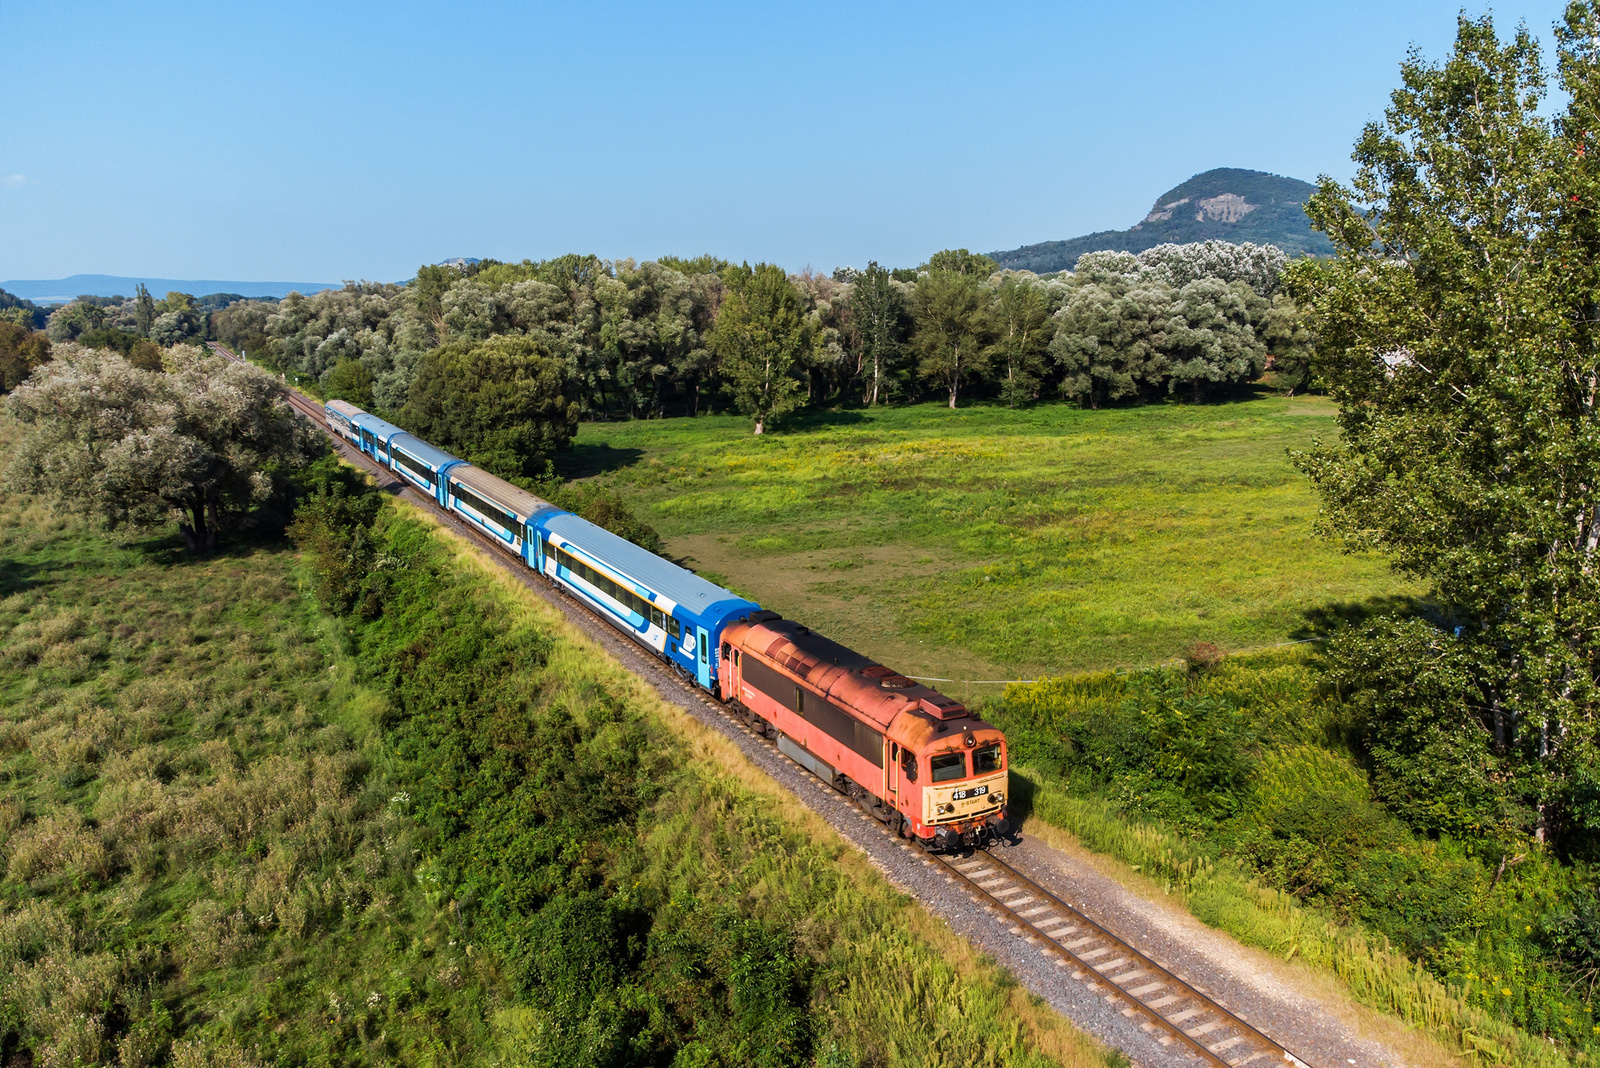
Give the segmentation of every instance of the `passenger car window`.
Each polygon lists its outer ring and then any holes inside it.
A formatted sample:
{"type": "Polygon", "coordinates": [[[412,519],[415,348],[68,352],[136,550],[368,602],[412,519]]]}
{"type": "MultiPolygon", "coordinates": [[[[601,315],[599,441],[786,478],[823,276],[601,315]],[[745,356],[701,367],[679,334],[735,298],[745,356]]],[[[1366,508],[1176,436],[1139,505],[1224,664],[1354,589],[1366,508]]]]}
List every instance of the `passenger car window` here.
{"type": "Polygon", "coordinates": [[[1001,756],[1001,747],[997,744],[980,748],[974,751],[974,774],[980,775],[1000,770],[1002,765],[1001,756]]]}
{"type": "Polygon", "coordinates": [[[904,750],[901,755],[901,763],[903,775],[908,782],[917,782],[917,765],[916,754],[910,750],[904,750]]]}
{"type": "Polygon", "coordinates": [[[930,763],[933,782],[941,782],[964,778],[966,774],[965,754],[961,752],[954,752],[937,755],[931,758],[930,763]]]}

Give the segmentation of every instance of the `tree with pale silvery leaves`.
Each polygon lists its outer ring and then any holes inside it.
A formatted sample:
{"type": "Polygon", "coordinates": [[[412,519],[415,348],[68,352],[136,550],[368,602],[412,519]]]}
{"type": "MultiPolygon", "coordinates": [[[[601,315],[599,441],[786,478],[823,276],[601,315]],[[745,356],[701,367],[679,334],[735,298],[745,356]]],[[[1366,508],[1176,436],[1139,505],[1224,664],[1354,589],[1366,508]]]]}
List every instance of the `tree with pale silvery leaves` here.
{"type": "Polygon", "coordinates": [[[1141,273],[1180,289],[1191,282],[1203,279],[1215,279],[1225,283],[1242,282],[1259,295],[1270,296],[1279,288],[1288,260],[1287,255],[1276,246],[1208,240],[1186,244],[1162,244],[1140,253],[1136,257],[1141,273]]]}
{"type": "Polygon", "coordinates": [[[1165,350],[1175,297],[1171,286],[1141,277],[1135,257],[1125,253],[1095,253],[1081,257],[1062,306],[1054,315],[1054,334],[1048,350],[1063,372],[1061,394],[1090,408],[1143,395],[1155,396],[1165,382],[1168,366],[1165,350]]]}
{"type": "Polygon", "coordinates": [[[711,337],[711,348],[719,357],[722,372],[740,410],[753,419],[755,435],[763,434],[767,426],[799,407],[804,397],[798,373],[814,342],[811,325],[799,295],[780,267],[761,263],[754,268],[729,268],[726,273],[731,291],[721,307],[711,337]]]}
{"type": "Polygon", "coordinates": [[[1323,502],[1324,524],[1353,548],[1383,551],[1402,573],[1429,582],[1447,617],[1440,624],[1382,619],[1345,636],[1329,651],[1374,764],[1379,794],[1428,820],[1430,785],[1476,782],[1497,800],[1453,815],[1489,833],[1530,833],[1570,853],[1600,851],[1600,318],[1600,11],[1584,1],[1572,4],[1556,33],[1564,109],[1548,119],[1540,47],[1524,28],[1501,42],[1489,18],[1459,20],[1454,52],[1439,66],[1411,57],[1384,119],[1364,130],[1353,155],[1360,168],[1349,189],[1324,178],[1307,211],[1337,248],[1332,263],[1292,268],[1290,290],[1312,310],[1321,373],[1339,407],[1339,435],[1298,457],[1323,502]],[[1524,822],[1502,818],[1519,804],[1533,814],[1524,822]]]}
{"type": "Polygon", "coordinates": [[[1188,390],[1197,402],[1215,388],[1241,385],[1258,377],[1265,367],[1266,348],[1254,328],[1271,306],[1243,282],[1226,283],[1214,278],[1201,278],[1180,288],[1166,327],[1163,346],[1169,391],[1188,390]]]}
{"type": "Polygon", "coordinates": [[[299,466],[312,458],[318,441],[316,428],[288,408],[283,385],[258,369],[188,348],[169,354],[170,373],[143,371],[105,350],[80,350],[45,364],[7,398],[7,409],[23,429],[8,472],[12,488],[50,498],[62,507],[112,528],[154,529],[176,518],[180,534],[190,551],[210,550],[219,532],[233,526],[272,494],[274,469],[299,466]]]}

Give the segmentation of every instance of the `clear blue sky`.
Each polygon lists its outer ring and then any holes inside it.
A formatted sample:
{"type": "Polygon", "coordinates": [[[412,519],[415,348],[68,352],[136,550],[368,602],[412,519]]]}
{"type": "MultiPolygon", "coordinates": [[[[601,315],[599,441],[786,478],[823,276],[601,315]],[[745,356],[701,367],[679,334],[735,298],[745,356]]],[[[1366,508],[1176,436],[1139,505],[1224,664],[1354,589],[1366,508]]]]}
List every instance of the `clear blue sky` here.
{"type": "MultiPolygon", "coordinates": [[[[85,4],[0,0],[0,278],[52,278],[78,272],[244,280],[407,279],[419,264],[462,254],[515,260],[583,250],[611,258],[703,253],[827,270],[842,264],[914,265],[942,246],[990,250],[1133,224],[1164,189],[1213,166],[1240,166],[1305,178],[1350,174],[1349,150],[1363,122],[1380,116],[1408,46],[1441,58],[1454,35],[1455,0],[1233,3],[788,4],[85,4]]],[[[1522,19],[1546,41],[1562,3],[1550,0],[1494,8],[1503,32],[1522,19]]]]}

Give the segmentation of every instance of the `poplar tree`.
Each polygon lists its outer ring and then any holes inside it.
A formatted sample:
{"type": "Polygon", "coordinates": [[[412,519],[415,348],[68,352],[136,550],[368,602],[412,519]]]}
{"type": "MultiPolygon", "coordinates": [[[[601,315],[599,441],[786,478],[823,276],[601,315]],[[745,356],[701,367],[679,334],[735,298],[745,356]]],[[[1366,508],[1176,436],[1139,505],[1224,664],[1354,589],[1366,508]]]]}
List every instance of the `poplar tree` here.
{"type": "Polygon", "coordinates": [[[1553,121],[1541,113],[1546,87],[1538,43],[1522,28],[1502,43],[1489,17],[1460,20],[1453,54],[1438,66],[1411,55],[1383,122],[1368,125],[1355,148],[1358,173],[1349,189],[1324,178],[1307,211],[1337,247],[1333,263],[1293,268],[1291,286],[1314,313],[1321,373],[1340,409],[1338,441],[1320,443],[1298,458],[1322,498],[1324,526],[1352,547],[1384,551],[1400,572],[1430,582],[1443,619],[1380,622],[1335,644],[1335,672],[1361,714],[1381,793],[1433,820],[1440,800],[1495,795],[1472,819],[1579,847],[1600,831],[1600,760],[1595,745],[1600,692],[1600,282],[1600,18],[1587,0],[1572,4],[1557,32],[1559,78],[1570,102],[1553,121]]]}
{"type": "Polygon", "coordinates": [[[761,263],[754,268],[728,269],[731,291],[721,307],[711,337],[711,349],[721,358],[721,368],[740,410],[753,419],[755,435],[763,434],[768,425],[798,407],[804,399],[796,371],[815,340],[803,301],[780,267],[761,263]]]}

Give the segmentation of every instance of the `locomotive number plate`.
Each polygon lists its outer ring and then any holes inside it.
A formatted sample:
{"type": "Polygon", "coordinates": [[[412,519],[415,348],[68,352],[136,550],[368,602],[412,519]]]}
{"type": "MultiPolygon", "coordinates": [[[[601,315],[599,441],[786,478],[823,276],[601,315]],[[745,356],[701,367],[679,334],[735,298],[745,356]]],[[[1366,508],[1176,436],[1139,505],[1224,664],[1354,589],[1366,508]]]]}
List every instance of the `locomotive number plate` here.
{"type": "Polygon", "coordinates": [[[984,795],[990,791],[988,785],[982,785],[968,790],[957,790],[952,795],[952,799],[957,801],[984,795]]]}

